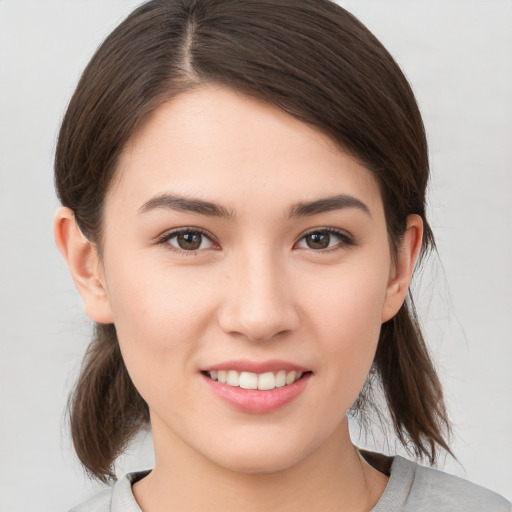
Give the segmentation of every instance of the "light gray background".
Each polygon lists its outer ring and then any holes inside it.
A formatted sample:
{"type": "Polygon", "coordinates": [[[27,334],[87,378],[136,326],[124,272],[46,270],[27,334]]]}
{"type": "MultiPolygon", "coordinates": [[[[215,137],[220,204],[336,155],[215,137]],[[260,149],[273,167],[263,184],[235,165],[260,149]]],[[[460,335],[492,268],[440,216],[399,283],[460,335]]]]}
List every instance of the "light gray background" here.
{"type": "MultiPolygon", "coordinates": [[[[426,270],[419,295],[423,318],[444,384],[455,428],[454,449],[460,463],[447,459],[445,469],[512,497],[512,250],[511,207],[512,189],[512,2],[508,0],[438,0],[353,0],[341,2],[373,30],[400,63],[412,83],[422,109],[430,142],[433,176],[430,194],[430,213],[441,256],[426,270]]],[[[0,511],[36,512],[65,510],[94,491],[74,458],[62,417],[67,395],[76,374],[89,336],[89,325],[63,262],[53,244],[51,219],[58,205],[53,192],[52,161],[59,122],[80,73],[97,45],[138,2],[131,0],[78,0],[56,1],[0,0],[0,429],[0,511]]],[[[151,463],[149,438],[120,463],[119,473],[151,463]]]]}

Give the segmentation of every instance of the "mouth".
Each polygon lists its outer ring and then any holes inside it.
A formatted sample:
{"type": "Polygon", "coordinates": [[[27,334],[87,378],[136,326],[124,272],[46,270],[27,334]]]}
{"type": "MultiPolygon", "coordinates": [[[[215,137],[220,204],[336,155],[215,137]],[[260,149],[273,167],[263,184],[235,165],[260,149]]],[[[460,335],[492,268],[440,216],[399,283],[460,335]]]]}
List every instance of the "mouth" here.
{"type": "Polygon", "coordinates": [[[306,391],[312,379],[313,371],[305,367],[283,360],[253,361],[246,359],[240,360],[225,361],[214,366],[203,368],[200,373],[205,383],[212,393],[235,410],[247,413],[265,414],[275,412],[283,408],[295,400],[306,391]]]}
{"type": "Polygon", "coordinates": [[[247,390],[252,390],[269,391],[278,388],[283,388],[292,385],[312,372],[308,371],[307,372],[292,370],[288,371],[283,369],[272,372],[256,373],[245,371],[239,371],[232,369],[226,370],[214,370],[202,371],[201,373],[210,379],[234,388],[239,388],[247,390]]]}

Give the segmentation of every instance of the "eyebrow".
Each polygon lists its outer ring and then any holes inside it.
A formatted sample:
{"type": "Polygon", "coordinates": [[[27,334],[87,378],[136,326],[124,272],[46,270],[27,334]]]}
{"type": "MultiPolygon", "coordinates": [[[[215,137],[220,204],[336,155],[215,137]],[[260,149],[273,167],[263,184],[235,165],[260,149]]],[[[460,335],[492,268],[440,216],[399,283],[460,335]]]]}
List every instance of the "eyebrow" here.
{"type": "Polygon", "coordinates": [[[292,206],[288,214],[289,217],[296,217],[311,216],[331,211],[347,209],[358,209],[372,217],[369,208],[360,200],[350,195],[345,194],[341,194],[307,202],[299,202],[292,206]]]}
{"type": "MultiPolygon", "coordinates": [[[[186,212],[201,215],[224,218],[231,220],[235,219],[235,213],[218,204],[196,198],[191,198],[170,193],[165,193],[156,196],[144,203],[139,209],[140,213],[146,213],[154,210],[163,209],[169,209],[182,212],[186,212]]],[[[370,209],[360,200],[350,195],[345,194],[341,194],[307,202],[299,202],[295,204],[289,209],[288,218],[311,216],[331,211],[347,209],[357,209],[362,211],[371,217],[370,209]]]]}
{"type": "Polygon", "coordinates": [[[207,201],[195,198],[190,198],[173,194],[165,193],[154,197],[142,205],[138,210],[142,213],[146,213],[154,210],[163,209],[169,209],[177,211],[209,216],[225,218],[232,220],[236,217],[233,212],[220,205],[207,201]]]}

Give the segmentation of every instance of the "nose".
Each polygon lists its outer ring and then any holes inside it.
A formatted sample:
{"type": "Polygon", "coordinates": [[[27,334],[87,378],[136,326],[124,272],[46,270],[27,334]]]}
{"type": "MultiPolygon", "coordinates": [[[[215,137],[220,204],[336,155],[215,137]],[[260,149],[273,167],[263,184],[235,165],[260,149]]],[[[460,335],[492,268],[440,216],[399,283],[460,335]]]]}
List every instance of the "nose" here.
{"type": "Polygon", "coordinates": [[[284,265],[278,262],[276,257],[259,252],[246,258],[239,258],[230,268],[227,278],[227,285],[224,292],[223,302],[219,312],[219,323],[224,332],[234,335],[239,335],[254,341],[263,341],[271,339],[277,335],[294,331],[299,325],[299,316],[293,300],[293,288],[289,281],[290,277],[284,265]]]}

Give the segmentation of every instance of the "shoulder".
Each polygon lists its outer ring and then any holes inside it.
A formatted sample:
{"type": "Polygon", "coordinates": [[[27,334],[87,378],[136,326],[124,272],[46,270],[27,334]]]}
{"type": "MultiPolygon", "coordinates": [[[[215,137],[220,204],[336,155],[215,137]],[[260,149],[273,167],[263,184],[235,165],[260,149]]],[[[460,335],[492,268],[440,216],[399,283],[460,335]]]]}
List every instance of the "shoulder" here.
{"type": "Polygon", "coordinates": [[[142,512],[136,501],[132,491],[132,484],[136,482],[148,474],[150,471],[142,471],[127,474],[117,481],[112,488],[104,489],[88,500],[72,508],[69,512],[142,512]]]}
{"type": "Polygon", "coordinates": [[[113,489],[112,488],[108,489],[104,489],[86,501],[72,508],[69,512],[110,512],[111,510],[112,493],[113,489]]]}
{"type": "Polygon", "coordinates": [[[458,477],[431,468],[425,467],[400,457],[395,457],[391,469],[391,474],[388,486],[383,496],[385,498],[389,488],[391,496],[395,500],[395,505],[400,503],[401,507],[387,508],[381,510],[399,510],[405,512],[420,512],[424,511],[449,512],[511,512],[511,503],[496,493],[458,477]]]}

